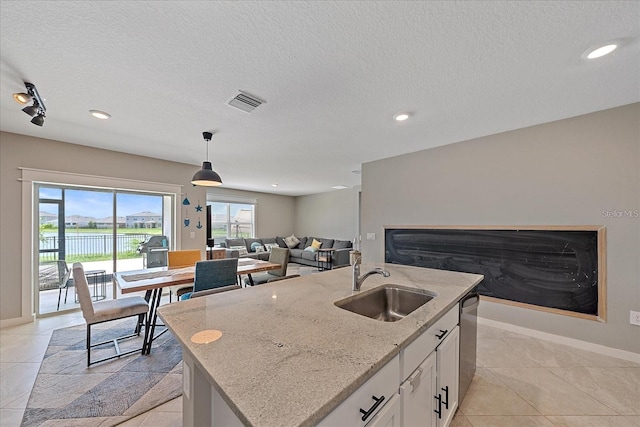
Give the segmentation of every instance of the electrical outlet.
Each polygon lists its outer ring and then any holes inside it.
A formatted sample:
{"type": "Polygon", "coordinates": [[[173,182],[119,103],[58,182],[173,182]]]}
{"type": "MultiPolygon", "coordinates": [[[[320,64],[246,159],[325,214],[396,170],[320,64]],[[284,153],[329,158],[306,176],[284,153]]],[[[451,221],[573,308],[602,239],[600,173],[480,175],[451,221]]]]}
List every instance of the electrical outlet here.
{"type": "Polygon", "coordinates": [[[638,311],[630,311],[630,324],[640,326],[640,312],[638,311]]]}
{"type": "Polygon", "coordinates": [[[376,238],[376,234],[374,233],[367,233],[367,240],[375,240],[376,238]]]}
{"type": "Polygon", "coordinates": [[[196,235],[196,233],[194,232],[190,232],[190,237],[191,239],[195,239],[196,235]]]}

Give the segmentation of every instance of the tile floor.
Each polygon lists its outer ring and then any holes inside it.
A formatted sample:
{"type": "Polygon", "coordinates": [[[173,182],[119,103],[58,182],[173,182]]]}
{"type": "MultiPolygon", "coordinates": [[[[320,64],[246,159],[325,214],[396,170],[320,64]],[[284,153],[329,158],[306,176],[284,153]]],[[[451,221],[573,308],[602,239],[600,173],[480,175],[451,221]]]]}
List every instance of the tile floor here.
{"type": "MultiPolygon", "coordinates": [[[[634,363],[528,337],[503,330],[479,325],[478,334],[478,367],[476,376],[452,423],[452,427],[546,427],[555,426],[578,427],[640,427],[640,365],[634,363]]],[[[82,323],[82,318],[79,312],[38,320],[32,324],[0,329],[0,427],[18,427],[52,330],[82,323]]],[[[121,424],[126,427],[181,427],[181,397],[121,424]]]]}

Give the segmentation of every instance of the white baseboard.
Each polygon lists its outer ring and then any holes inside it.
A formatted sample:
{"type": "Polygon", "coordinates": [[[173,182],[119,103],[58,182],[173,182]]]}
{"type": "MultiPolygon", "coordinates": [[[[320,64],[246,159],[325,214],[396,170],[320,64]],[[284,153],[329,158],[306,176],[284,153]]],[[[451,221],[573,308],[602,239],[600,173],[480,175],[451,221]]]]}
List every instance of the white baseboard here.
{"type": "Polygon", "coordinates": [[[0,320],[0,329],[16,326],[20,325],[34,322],[36,316],[32,315],[27,315],[29,316],[24,316],[22,317],[3,320],[0,320]]]}
{"type": "Polygon", "coordinates": [[[565,345],[576,348],[612,357],[634,362],[640,364],[640,354],[588,342],[527,328],[515,325],[505,323],[486,318],[478,317],[478,323],[482,325],[493,327],[543,340],[565,345]]]}

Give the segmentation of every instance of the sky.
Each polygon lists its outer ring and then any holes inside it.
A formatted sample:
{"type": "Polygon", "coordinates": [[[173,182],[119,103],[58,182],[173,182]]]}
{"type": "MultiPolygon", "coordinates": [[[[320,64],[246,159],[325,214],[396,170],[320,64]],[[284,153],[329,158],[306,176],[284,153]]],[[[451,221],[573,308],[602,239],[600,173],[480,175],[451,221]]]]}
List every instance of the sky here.
{"type": "MultiPolygon", "coordinates": [[[[113,193],[109,191],[93,191],[69,189],[65,189],[65,216],[76,215],[98,218],[112,217],[113,213],[113,193]]],[[[159,214],[162,214],[162,196],[156,195],[145,195],[126,193],[117,193],[117,216],[125,216],[140,212],[147,211],[159,214]]],[[[61,199],[61,189],[40,187],[40,198],[61,199]]],[[[56,209],[50,209],[45,204],[40,210],[56,214],[56,209]]]]}

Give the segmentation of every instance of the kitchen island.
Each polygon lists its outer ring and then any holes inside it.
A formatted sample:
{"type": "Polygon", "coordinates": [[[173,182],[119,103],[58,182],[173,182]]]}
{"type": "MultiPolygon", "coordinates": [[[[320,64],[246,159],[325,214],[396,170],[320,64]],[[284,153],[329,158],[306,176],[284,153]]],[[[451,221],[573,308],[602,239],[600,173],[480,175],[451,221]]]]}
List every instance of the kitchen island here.
{"type": "Polygon", "coordinates": [[[389,278],[374,274],[365,281],[360,292],[387,284],[394,284],[428,290],[438,296],[398,322],[382,322],[336,307],[334,303],[356,293],[351,290],[351,268],[344,268],[245,289],[241,289],[167,305],[158,310],[160,316],[183,347],[183,426],[213,425],[213,420],[224,420],[224,425],[275,426],[315,426],[398,355],[405,348],[456,305],[460,299],[483,278],[478,275],[387,264],[362,264],[362,272],[380,266],[392,273],[389,278]]]}

